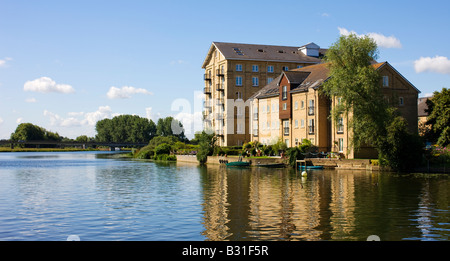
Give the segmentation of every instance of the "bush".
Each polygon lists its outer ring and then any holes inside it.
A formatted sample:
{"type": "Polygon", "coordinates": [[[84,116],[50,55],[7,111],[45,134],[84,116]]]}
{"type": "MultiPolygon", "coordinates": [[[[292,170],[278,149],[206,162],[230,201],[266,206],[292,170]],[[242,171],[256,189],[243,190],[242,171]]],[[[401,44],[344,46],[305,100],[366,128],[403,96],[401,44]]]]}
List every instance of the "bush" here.
{"type": "Polygon", "coordinates": [[[155,155],[153,159],[155,160],[162,161],[176,161],[177,159],[175,155],[161,154],[157,154],[159,155],[155,155]]]}
{"type": "Polygon", "coordinates": [[[155,155],[168,154],[170,154],[171,150],[171,146],[168,144],[164,143],[159,145],[155,148],[155,155]]]}
{"type": "Polygon", "coordinates": [[[146,146],[142,148],[141,149],[136,151],[134,155],[135,158],[140,159],[149,159],[153,158],[154,154],[154,148],[151,146],[146,146]]]}

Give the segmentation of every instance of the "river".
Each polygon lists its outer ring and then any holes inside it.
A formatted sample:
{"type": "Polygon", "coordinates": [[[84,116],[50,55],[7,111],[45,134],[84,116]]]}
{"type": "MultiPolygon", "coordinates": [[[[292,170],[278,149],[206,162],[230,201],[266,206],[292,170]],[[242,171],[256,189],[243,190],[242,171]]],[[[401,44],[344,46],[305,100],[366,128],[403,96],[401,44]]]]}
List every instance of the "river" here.
{"type": "Polygon", "coordinates": [[[450,213],[449,209],[450,189],[449,175],[420,175],[341,170],[321,170],[309,171],[307,177],[302,177],[292,169],[239,169],[214,166],[203,167],[187,163],[163,163],[111,158],[107,152],[69,152],[59,153],[44,152],[40,153],[0,153],[0,241],[64,241],[70,235],[76,235],[83,241],[132,241],[276,240],[366,240],[369,235],[377,235],[382,241],[405,240],[450,240],[450,213]]]}

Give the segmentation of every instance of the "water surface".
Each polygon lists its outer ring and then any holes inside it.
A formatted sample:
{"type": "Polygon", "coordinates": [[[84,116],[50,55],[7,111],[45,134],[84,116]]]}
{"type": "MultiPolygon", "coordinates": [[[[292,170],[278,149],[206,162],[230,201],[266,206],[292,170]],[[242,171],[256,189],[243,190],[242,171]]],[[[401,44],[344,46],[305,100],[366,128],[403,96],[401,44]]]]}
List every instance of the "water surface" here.
{"type": "Polygon", "coordinates": [[[360,171],[309,171],[307,178],[290,169],[239,169],[216,166],[200,167],[195,164],[179,163],[160,163],[109,158],[102,152],[81,152],[45,153],[0,153],[0,240],[64,240],[70,235],[77,235],[83,240],[175,240],[366,240],[369,235],[377,235],[383,240],[448,240],[450,233],[449,193],[450,183],[447,175],[405,175],[360,171]]]}

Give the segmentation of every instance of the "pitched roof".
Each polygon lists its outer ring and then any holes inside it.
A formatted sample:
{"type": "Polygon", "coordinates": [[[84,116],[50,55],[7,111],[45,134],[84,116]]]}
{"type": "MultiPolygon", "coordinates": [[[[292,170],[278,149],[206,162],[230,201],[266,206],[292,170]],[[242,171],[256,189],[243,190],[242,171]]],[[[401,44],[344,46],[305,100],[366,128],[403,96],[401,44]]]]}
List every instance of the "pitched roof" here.
{"type": "Polygon", "coordinates": [[[282,74],[281,74],[276,78],[272,81],[272,82],[268,84],[260,90],[254,93],[250,98],[250,99],[259,98],[257,99],[264,98],[278,96],[279,94],[279,90],[278,83],[282,76],[282,74]]]}
{"type": "MultiPolygon", "coordinates": [[[[313,64],[321,62],[321,60],[315,57],[308,56],[299,50],[299,47],[285,46],[250,44],[235,43],[217,42],[213,42],[201,68],[205,68],[207,63],[212,55],[213,48],[217,48],[227,60],[250,60],[291,62],[304,63],[309,63],[313,64]]],[[[326,49],[320,49],[322,52],[326,49]]]]}

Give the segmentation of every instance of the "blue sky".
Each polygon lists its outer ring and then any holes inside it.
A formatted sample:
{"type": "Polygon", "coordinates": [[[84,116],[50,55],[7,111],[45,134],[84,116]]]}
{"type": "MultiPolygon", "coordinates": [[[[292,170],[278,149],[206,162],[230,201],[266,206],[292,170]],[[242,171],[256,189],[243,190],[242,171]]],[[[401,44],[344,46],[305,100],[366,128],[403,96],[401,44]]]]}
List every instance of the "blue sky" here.
{"type": "Polygon", "coordinates": [[[184,121],[189,137],[200,128],[201,92],[204,85],[201,66],[212,41],[298,46],[313,42],[326,49],[342,34],[353,32],[360,35],[368,34],[379,43],[379,61],[388,61],[425,95],[449,86],[450,78],[450,43],[449,1],[329,1],[167,1],[46,1],[0,0],[0,139],[8,139],[19,123],[30,122],[71,138],[84,134],[95,136],[95,121],[123,114],[135,114],[155,120],[159,117],[175,116],[184,121]]]}

